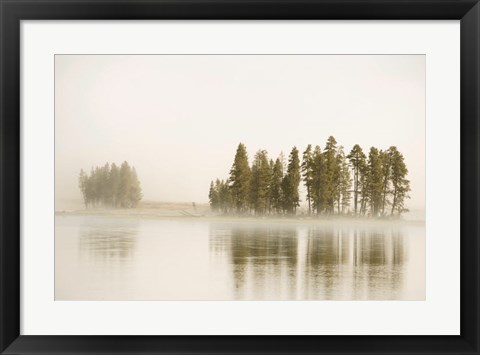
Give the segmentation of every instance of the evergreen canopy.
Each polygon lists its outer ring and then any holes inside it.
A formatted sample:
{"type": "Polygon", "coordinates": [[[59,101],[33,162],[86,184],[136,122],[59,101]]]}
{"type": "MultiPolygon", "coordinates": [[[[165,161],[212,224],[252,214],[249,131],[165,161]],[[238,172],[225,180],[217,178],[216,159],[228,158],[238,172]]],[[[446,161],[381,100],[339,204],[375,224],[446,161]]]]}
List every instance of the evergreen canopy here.
{"type": "Polygon", "coordinates": [[[119,168],[114,162],[110,166],[108,162],[102,167],[92,167],[90,174],[86,174],[83,169],[80,171],[79,180],[79,185],[84,201],[86,208],[95,207],[128,208],[135,208],[142,198],[142,192],[135,168],[131,167],[125,160],[119,168]]]}
{"type": "Polygon", "coordinates": [[[251,167],[248,161],[247,149],[243,143],[239,143],[230,173],[229,179],[212,181],[210,185],[209,199],[212,210],[224,213],[233,213],[245,215],[295,215],[300,202],[299,186],[302,181],[306,190],[306,199],[309,215],[346,215],[378,217],[383,216],[398,216],[408,211],[404,202],[409,198],[410,184],[407,178],[408,172],[403,156],[394,145],[385,151],[371,146],[367,157],[359,145],[355,144],[347,156],[344,152],[344,148],[338,144],[334,137],[330,135],[323,150],[317,145],[314,149],[310,143],[303,153],[301,163],[298,149],[293,146],[286,164],[282,153],[275,161],[269,158],[266,150],[260,150],[255,154],[251,167]]]}

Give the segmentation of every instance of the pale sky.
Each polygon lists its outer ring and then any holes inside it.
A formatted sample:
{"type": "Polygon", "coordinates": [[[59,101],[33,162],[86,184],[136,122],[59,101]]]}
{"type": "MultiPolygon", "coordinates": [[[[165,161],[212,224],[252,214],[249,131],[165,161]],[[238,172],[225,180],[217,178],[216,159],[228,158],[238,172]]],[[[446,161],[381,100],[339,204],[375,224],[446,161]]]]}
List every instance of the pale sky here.
{"type": "Polygon", "coordinates": [[[303,153],[308,144],[324,146],[329,135],[333,135],[347,154],[354,144],[360,144],[367,155],[371,145],[383,150],[394,144],[404,154],[411,183],[411,200],[406,203],[411,210],[425,207],[425,57],[421,55],[354,56],[296,55],[247,56],[243,55],[218,56],[176,55],[141,56],[57,55],[55,59],[55,190],[57,199],[81,199],[77,181],[80,168],[89,171],[91,166],[127,161],[137,169],[145,200],[207,203],[210,180],[227,177],[239,142],[245,143],[251,160],[258,149],[266,149],[274,160],[282,150],[286,157],[294,145],[303,153]]]}

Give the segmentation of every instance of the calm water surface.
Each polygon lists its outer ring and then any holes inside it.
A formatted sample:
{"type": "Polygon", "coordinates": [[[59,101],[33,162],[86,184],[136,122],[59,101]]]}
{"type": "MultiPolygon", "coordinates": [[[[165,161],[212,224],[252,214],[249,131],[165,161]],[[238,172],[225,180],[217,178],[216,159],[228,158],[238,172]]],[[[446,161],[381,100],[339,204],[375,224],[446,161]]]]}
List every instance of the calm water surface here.
{"type": "Polygon", "coordinates": [[[325,225],[282,223],[227,221],[223,222],[175,220],[158,220],[87,216],[57,216],[55,231],[55,299],[60,300],[425,300],[425,229],[423,224],[372,224],[368,225],[329,223],[325,225]]]}

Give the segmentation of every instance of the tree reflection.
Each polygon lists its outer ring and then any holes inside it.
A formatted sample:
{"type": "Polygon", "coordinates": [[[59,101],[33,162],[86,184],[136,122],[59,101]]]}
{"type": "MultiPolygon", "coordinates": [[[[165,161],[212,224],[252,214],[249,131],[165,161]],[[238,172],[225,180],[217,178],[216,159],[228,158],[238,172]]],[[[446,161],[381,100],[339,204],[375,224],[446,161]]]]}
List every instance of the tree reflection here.
{"type": "Polygon", "coordinates": [[[399,299],[403,287],[405,267],[408,257],[403,235],[400,230],[350,227],[341,228],[317,226],[307,227],[296,226],[280,227],[271,225],[258,227],[235,225],[213,225],[210,234],[210,252],[215,256],[228,259],[233,278],[235,299],[399,299]]]}
{"type": "Polygon", "coordinates": [[[403,238],[399,232],[394,233],[390,230],[350,229],[329,229],[315,230],[309,231],[307,254],[307,263],[305,279],[307,284],[306,291],[310,298],[335,299],[396,299],[403,284],[405,253],[403,238]]]}
{"type": "Polygon", "coordinates": [[[79,229],[79,249],[82,257],[88,257],[101,262],[119,262],[123,263],[132,260],[136,245],[137,226],[135,222],[125,221],[117,221],[113,224],[107,223],[90,224],[79,229]]]}
{"type": "Polygon", "coordinates": [[[275,226],[260,226],[251,227],[236,225],[226,229],[230,232],[225,234],[225,226],[215,225],[211,233],[212,237],[210,243],[212,251],[221,252],[226,251],[226,255],[232,268],[233,278],[236,298],[242,299],[247,298],[258,299],[271,298],[267,295],[274,293],[276,299],[286,299],[294,295],[296,287],[297,255],[297,245],[298,241],[295,228],[279,228],[275,226]]]}

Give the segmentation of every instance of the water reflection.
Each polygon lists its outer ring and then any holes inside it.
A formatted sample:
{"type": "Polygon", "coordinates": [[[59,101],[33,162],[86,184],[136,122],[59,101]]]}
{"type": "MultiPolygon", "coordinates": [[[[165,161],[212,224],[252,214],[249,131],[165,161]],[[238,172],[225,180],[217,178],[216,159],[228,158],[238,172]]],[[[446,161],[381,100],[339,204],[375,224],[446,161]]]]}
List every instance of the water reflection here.
{"type": "Polygon", "coordinates": [[[235,299],[399,299],[404,286],[405,265],[408,259],[407,251],[401,231],[393,229],[371,229],[297,226],[281,227],[270,225],[256,227],[213,224],[210,231],[210,252],[216,262],[230,265],[232,274],[235,299]]]}
{"type": "Polygon", "coordinates": [[[235,290],[235,299],[263,299],[270,293],[277,293],[283,298],[293,298],[296,292],[297,260],[297,232],[295,228],[257,227],[213,225],[211,232],[210,248],[212,252],[218,255],[227,255],[232,266],[233,279],[235,290]]]}
{"type": "Polygon", "coordinates": [[[290,223],[260,221],[248,222],[228,220],[222,222],[142,219],[92,216],[68,216],[55,219],[55,297],[59,300],[419,300],[425,299],[425,230],[423,225],[357,224],[332,224],[313,225],[308,222],[290,223]]]}
{"type": "Polygon", "coordinates": [[[81,257],[92,259],[93,261],[102,263],[111,262],[125,263],[133,260],[136,247],[137,239],[138,225],[133,221],[124,221],[120,220],[113,223],[108,223],[104,221],[82,225],[79,231],[79,251],[81,257]]]}

